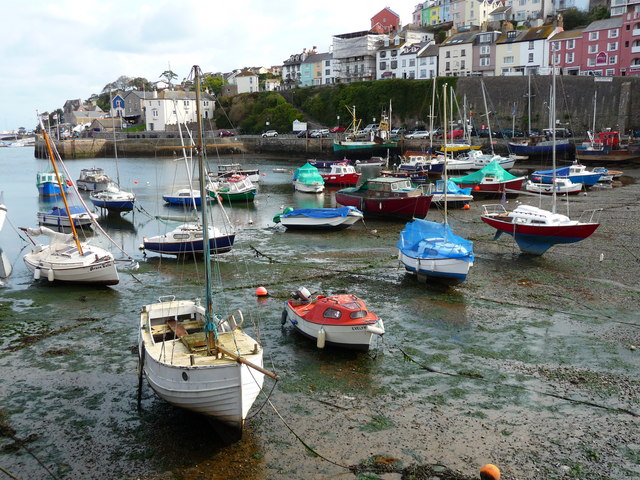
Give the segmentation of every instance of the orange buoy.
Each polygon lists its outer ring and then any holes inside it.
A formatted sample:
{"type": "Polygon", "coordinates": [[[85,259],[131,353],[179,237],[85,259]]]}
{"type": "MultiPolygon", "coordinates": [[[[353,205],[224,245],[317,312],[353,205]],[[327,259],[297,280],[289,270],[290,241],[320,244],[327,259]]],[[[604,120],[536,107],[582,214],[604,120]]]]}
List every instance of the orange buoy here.
{"type": "Polygon", "coordinates": [[[463,209],[466,210],[470,209],[470,208],[469,204],[464,204],[463,209]]]}
{"type": "Polygon", "coordinates": [[[138,184],[138,181],[135,181],[132,183],[137,184],[138,184]]]}
{"type": "Polygon", "coordinates": [[[268,292],[266,288],[262,286],[261,286],[256,289],[256,295],[259,296],[267,296],[268,294],[268,292]]]}
{"type": "Polygon", "coordinates": [[[480,186],[475,186],[474,189],[474,191],[478,191],[480,190],[480,186]]]}
{"type": "Polygon", "coordinates": [[[500,470],[495,465],[491,464],[485,464],[480,470],[480,476],[481,480],[500,480],[500,470]]]}

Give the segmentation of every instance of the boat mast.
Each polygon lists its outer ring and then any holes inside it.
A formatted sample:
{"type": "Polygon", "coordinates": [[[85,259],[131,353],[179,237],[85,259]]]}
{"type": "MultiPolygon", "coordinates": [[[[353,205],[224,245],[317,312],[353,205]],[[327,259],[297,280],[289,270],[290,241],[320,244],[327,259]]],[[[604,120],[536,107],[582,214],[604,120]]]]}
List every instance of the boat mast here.
{"type": "Polygon", "coordinates": [[[434,153],[433,152],[433,135],[434,113],[435,103],[436,83],[436,79],[435,76],[432,80],[432,99],[430,113],[429,117],[430,119],[430,129],[429,133],[430,145],[430,154],[434,153]]]}
{"type": "Polygon", "coordinates": [[[529,70],[528,73],[528,93],[527,97],[528,103],[528,135],[530,138],[532,133],[531,130],[531,70],[529,70]]]}
{"type": "Polygon", "coordinates": [[[196,146],[198,155],[199,179],[199,185],[201,201],[201,211],[203,234],[204,267],[205,275],[205,296],[206,300],[205,311],[205,333],[207,340],[207,347],[209,356],[217,352],[216,340],[217,342],[217,331],[215,325],[212,320],[212,305],[211,280],[212,275],[211,268],[211,258],[208,226],[207,205],[207,193],[205,187],[205,179],[203,133],[202,117],[200,101],[201,79],[201,71],[199,65],[194,65],[192,69],[195,78],[196,108],[197,123],[198,133],[196,146]]]}
{"type": "MultiPolygon", "coordinates": [[[[120,180],[118,164],[117,142],[115,128],[115,124],[113,121],[113,116],[112,118],[113,139],[114,143],[114,155],[116,166],[117,180],[117,184],[119,188],[120,186],[120,180]]],[[[113,108],[113,100],[112,93],[110,90],[110,103],[113,108]]]]}
{"type": "Polygon", "coordinates": [[[597,88],[594,93],[593,117],[592,128],[592,132],[589,134],[592,146],[593,148],[595,141],[596,116],[597,98],[597,88]]]}
{"type": "Polygon", "coordinates": [[[447,198],[448,182],[448,176],[447,153],[448,150],[446,145],[447,131],[447,116],[446,112],[447,96],[447,84],[445,84],[443,88],[444,93],[444,97],[443,101],[445,106],[444,111],[444,123],[443,132],[445,140],[444,157],[443,165],[444,181],[443,190],[444,188],[444,223],[447,224],[448,222],[447,198]]]}
{"type": "Polygon", "coordinates": [[[556,70],[555,53],[552,57],[552,75],[551,104],[552,108],[550,112],[550,119],[552,123],[552,167],[553,171],[552,182],[552,213],[555,214],[557,209],[556,194],[557,187],[556,182],[556,70]]]}
{"type": "Polygon", "coordinates": [[[481,87],[483,96],[484,106],[486,114],[487,122],[487,126],[489,133],[489,141],[492,154],[493,155],[495,155],[493,143],[492,138],[492,134],[490,122],[490,113],[488,110],[486,98],[485,88],[483,80],[481,78],[481,87]]]}
{"type": "Polygon", "coordinates": [[[40,124],[47,149],[58,183],[61,195],[70,224],[74,240],[80,254],[83,255],[83,251],[70,210],[62,181],[57,166],[55,157],[51,145],[49,136],[44,127],[42,120],[39,115],[40,120],[40,124]]]}

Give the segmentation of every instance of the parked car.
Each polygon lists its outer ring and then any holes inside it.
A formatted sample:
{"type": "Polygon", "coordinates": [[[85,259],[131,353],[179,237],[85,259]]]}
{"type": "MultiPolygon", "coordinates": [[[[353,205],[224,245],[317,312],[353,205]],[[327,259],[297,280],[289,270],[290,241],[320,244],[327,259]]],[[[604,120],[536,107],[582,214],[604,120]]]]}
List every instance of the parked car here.
{"type": "Polygon", "coordinates": [[[308,130],[303,130],[299,132],[298,131],[297,136],[299,138],[304,138],[309,137],[311,132],[308,130]]]}
{"type": "Polygon", "coordinates": [[[433,137],[436,138],[442,138],[444,134],[444,130],[443,127],[436,127],[432,132],[433,137]]]}
{"type": "Polygon", "coordinates": [[[218,136],[221,137],[230,137],[235,136],[235,133],[232,132],[228,130],[221,130],[218,132],[218,136]]]}
{"type": "MultiPolygon", "coordinates": [[[[485,129],[478,129],[477,131],[478,137],[483,138],[489,138],[490,134],[489,133],[489,129],[485,129]]],[[[497,138],[497,132],[493,132],[493,130],[491,133],[491,137],[496,138],[497,138]]]]}
{"type": "Polygon", "coordinates": [[[378,130],[379,126],[379,124],[369,124],[361,131],[367,133],[368,133],[372,131],[378,130]]]}
{"type": "Polygon", "coordinates": [[[524,137],[524,133],[518,130],[507,129],[504,129],[497,131],[494,136],[497,138],[507,138],[520,137],[524,137]]]}
{"type": "Polygon", "coordinates": [[[346,129],[346,127],[339,125],[340,126],[336,126],[331,129],[330,128],[330,133],[340,133],[345,131],[346,129]]]}
{"type": "MultiPolygon", "coordinates": [[[[572,137],[572,132],[570,129],[566,128],[557,128],[555,129],[556,133],[556,137],[559,138],[565,138],[572,137]]],[[[553,133],[552,129],[544,129],[543,131],[544,135],[550,138],[552,137],[553,133]]]]}
{"type": "Polygon", "coordinates": [[[420,130],[409,134],[405,135],[405,138],[410,139],[426,139],[430,137],[430,135],[429,131],[424,130],[420,130]]]}
{"type": "Polygon", "coordinates": [[[405,133],[406,133],[406,128],[402,127],[396,127],[391,130],[391,135],[394,136],[399,136],[405,133]]]}
{"type": "Polygon", "coordinates": [[[464,138],[464,133],[463,129],[455,129],[447,133],[447,138],[452,139],[459,139],[464,138]]]}
{"type": "Polygon", "coordinates": [[[309,137],[314,138],[319,138],[328,137],[329,135],[329,130],[327,129],[317,129],[312,131],[311,132],[309,136],[309,137]]]}
{"type": "Polygon", "coordinates": [[[262,137],[276,137],[278,136],[278,132],[275,130],[267,130],[267,131],[262,133],[262,137]]]}

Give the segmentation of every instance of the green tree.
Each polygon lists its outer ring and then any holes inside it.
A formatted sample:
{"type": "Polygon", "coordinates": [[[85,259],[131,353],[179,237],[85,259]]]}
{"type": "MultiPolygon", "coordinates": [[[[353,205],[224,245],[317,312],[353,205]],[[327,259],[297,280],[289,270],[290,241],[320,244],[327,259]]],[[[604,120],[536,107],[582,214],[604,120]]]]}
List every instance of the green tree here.
{"type": "Polygon", "coordinates": [[[571,8],[563,11],[563,28],[566,30],[571,30],[588,25],[590,22],[588,13],[577,9],[578,8],[571,8]]]}
{"type": "Polygon", "coordinates": [[[211,93],[215,94],[216,96],[220,95],[222,91],[222,87],[224,84],[224,80],[222,76],[207,75],[202,82],[202,86],[203,90],[207,90],[211,93]]]}
{"type": "Polygon", "coordinates": [[[165,71],[158,77],[160,78],[164,78],[169,85],[170,87],[172,84],[172,80],[178,78],[178,75],[170,69],[165,71]]]}

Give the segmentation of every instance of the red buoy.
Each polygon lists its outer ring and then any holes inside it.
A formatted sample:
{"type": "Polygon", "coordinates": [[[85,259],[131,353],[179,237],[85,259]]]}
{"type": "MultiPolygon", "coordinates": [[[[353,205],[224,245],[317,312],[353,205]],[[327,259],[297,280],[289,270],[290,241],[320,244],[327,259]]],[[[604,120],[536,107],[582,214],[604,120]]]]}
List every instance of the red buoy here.
{"type": "Polygon", "coordinates": [[[480,470],[480,476],[481,480],[500,480],[500,471],[496,465],[488,464],[483,466],[480,470]]]}
{"type": "Polygon", "coordinates": [[[267,296],[268,294],[268,292],[266,288],[262,286],[261,286],[256,289],[256,295],[259,296],[267,296]]]}

